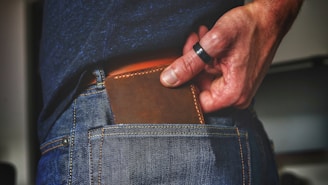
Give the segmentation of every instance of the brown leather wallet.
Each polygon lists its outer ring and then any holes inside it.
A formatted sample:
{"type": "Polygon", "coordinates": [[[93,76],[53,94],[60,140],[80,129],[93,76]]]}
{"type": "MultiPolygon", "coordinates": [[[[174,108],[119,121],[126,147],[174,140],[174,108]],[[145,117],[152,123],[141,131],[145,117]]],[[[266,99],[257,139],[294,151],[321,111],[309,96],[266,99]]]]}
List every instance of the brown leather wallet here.
{"type": "Polygon", "coordinates": [[[110,105],[112,110],[115,124],[204,124],[204,118],[199,104],[197,90],[193,84],[186,84],[177,88],[167,88],[162,85],[159,80],[161,71],[166,67],[161,65],[160,67],[150,68],[132,72],[110,76],[106,77],[105,84],[109,99],[110,105]]]}

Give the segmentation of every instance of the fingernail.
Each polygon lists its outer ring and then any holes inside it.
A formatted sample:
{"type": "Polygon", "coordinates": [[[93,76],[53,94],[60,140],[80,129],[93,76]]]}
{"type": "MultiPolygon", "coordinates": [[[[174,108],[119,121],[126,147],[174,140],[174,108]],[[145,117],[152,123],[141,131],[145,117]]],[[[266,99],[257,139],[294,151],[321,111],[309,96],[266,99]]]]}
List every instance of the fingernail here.
{"type": "Polygon", "coordinates": [[[174,71],[175,70],[169,69],[167,69],[163,71],[161,77],[162,81],[164,84],[164,85],[168,86],[172,86],[176,84],[178,81],[178,79],[174,71]]]}

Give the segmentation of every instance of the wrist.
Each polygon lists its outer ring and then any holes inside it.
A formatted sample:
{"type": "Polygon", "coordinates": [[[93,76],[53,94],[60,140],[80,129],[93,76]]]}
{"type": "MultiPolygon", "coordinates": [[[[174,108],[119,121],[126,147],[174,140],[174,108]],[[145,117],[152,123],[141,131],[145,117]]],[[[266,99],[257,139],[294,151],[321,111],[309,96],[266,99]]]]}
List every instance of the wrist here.
{"type": "Polygon", "coordinates": [[[277,0],[273,1],[269,0],[254,0],[254,1],[246,5],[249,10],[255,18],[259,21],[258,24],[262,31],[265,30],[269,39],[272,35],[277,37],[275,39],[281,40],[284,36],[289,30],[297,15],[302,4],[303,0],[277,0]]]}

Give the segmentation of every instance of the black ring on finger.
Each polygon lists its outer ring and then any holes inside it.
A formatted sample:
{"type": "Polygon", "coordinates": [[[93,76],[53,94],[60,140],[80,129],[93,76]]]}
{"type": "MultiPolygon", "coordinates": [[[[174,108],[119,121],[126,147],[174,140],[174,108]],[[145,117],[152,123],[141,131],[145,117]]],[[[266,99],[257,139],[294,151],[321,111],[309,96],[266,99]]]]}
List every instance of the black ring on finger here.
{"type": "Polygon", "coordinates": [[[213,58],[209,55],[208,54],[202,47],[199,43],[198,41],[193,47],[193,48],[196,53],[202,60],[205,64],[211,64],[213,60],[213,58]]]}

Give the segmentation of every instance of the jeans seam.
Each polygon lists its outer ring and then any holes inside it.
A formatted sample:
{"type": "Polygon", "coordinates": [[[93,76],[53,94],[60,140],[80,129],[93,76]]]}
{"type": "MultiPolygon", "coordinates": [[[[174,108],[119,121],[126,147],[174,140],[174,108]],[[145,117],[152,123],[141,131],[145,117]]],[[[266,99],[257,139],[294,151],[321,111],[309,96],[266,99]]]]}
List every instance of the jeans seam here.
{"type": "Polygon", "coordinates": [[[89,152],[90,169],[89,174],[90,172],[90,184],[93,185],[94,183],[93,173],[94,174],[93,162],[92,147],[93,149],[91,142],[91,136],[90,132],[88,132],[89,152]]]}
{"type": "Polygon", "coordinates": [[[102,133],[102,134],[91,135],[90,138],[94,138],[108,136],[138,136],[136,135],[145,136],[149,135],[154,136],[176,136],[174,135],[181,136],[196,136],[194,135],[203,136],[228,136],[226,137],[234,136],[238,136],[238,138],[241,136],[245,136],[245,134],[234,134],[216,133],[211,133],[193,132],[137,132],[133,133],[133,132],[128,133],[122,132],[124,133],[110,133],[106,134],[102,133]]]}
{"type": "Polygon", "coordinates": [[[122,127],[130,129],[131,128],[164,128],[162,129],[169,128],[198,128],[205,129],[210,128],[222,130],[235,130],[235,127],[232,127],[228,128],[222,127],[218,128],[217,126],[207,125],[199,125],[201,124],[193,125],[167,125],[148,124],[144,125],[115,125],[108,128],[107,127],[103,129],[109,130],[108,129],[122,128],[122,127]]]}
{"type": "Polygon", "coordinates": [[[251,185],[251,160],[250,153],[251,155],[250,151],[249,140],[248,141],[249,137],[248,139],[248,133],[246,133],[246,142],[247,154],[248,172],[247,170],[248,174],[248,185],[251,185]]]}
{"type": "Polygon", "coordinates": [[[239,147],[240,151],[240,155],[242,168],[242,184],[245,185],[246,185],[245,180],[245,164],[243,155],[243,151],[241,142],[240,133],[238,127],[236,127],[236,130],[238,138],[239,147]]]}
{"type": "Polygon", "coordinates": [[[99,74],[99,78],[97,78],[97,84],[96,84],[98,89],[100,89],[104,88],[105,73],[104,72],[101,68],[98,67],[99,74]]]}
{"type": "Polygon", "coordinates": [[[98,184],[100,185],[101,183],[102,167],[102,152],[104,140],[104,129],[102,129],[102,134],[100,148],[99,155],[98,170],[98,184]]]}
{"type": "Polygon", "coordinates": [[[42,144],[40,148],[41,150],[54,143],[58,142],[62,140],[62,138],[58,138],[60,139],[56,139],[50,142],[43,145],[42,144]]]}
{"type": "Polygon", "coordinates": [[[54,141],[47,142],[41,145],[40,147],[41,155],[43,155],[55,149],[60,147],[64,147],[68,145],[64,144],[63,143],[63,139],[66,139],[67,137],[68,136],[63,136],[57,139],[52,140],[54,141]],[[52,146],[51,145],[55,144],[56,145],[52,146]],[[50,145],[51,147],[49,148],[50,145]]]}
{"type": "Polygon", "coordinates": [[[50,151],[60,147],[65,146],[62,144],[58,144],[60,145],[56,145],[43,151],[42,151],[41,155],[44,155],[50,151]]]}
{"type": "Polygon", "coordinates": [[[72,180],[73,166],[73,159],[74,143],[75,136],[76,120],[76,100],[77,102],[76,98],[73,103],[73,126],[71,132],[70,146],[69,155],[69,172],[68,176],[69,174],[68,183],[69,185],[72,184],[72,180]]]}
{"type": "Polygon", "coordinates": [[[92,95],[99,94],[105,91],[106,90],[98,90],[95,92],[83,93],[78,96],[87,96],[92,95]]]}

